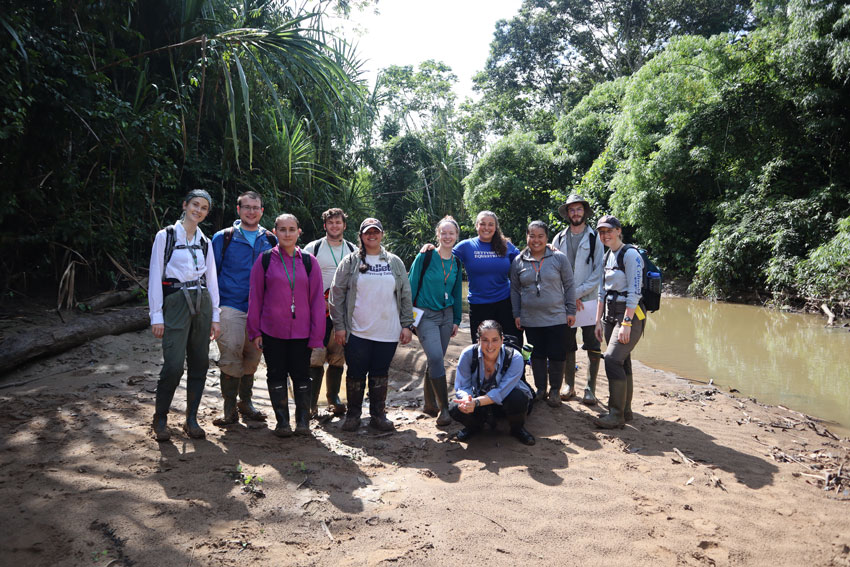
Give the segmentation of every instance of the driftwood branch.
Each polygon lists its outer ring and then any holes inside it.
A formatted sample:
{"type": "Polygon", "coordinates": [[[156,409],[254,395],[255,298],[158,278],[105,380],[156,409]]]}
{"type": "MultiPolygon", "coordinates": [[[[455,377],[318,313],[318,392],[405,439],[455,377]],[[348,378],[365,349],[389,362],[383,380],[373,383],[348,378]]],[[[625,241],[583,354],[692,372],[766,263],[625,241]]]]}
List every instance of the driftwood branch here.
{"type": "Polygon", "coordinates": [[[141,330],[149,326],[148,307],[135,307],[111,312],[100,315],[83,315],[68,324],[36,328],[18,333],[0,342],[0,374],[7,372],[22,364],[43,356],[59,354],[69,349],[105,335],[116,335],[128,332],[141,330]]]}
{"type": "Polygon", "coordinates": [[[835,315],[830,309],[826,303],[822,303],[820,307],[823,312],[827,315],[828,319],[827,326],[833,326],[835,319],[835,315]]]}

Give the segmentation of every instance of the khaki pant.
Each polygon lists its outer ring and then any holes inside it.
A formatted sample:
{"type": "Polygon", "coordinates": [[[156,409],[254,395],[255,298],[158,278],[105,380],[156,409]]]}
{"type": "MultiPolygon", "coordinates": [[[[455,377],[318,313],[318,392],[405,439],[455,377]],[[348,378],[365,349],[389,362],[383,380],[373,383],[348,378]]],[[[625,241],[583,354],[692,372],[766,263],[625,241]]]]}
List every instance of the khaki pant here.
{"type": "Polygon", "coordinates": [[[239,377],[246,375],[253,375],[258,367],[262,352],[255,348],[248,337],[246,327],[248,314],[230,307],[221,307],[220,321],[221,329],[221,334],[217,340],[220,353],[219,365],[221,372],[230,376],[239,377]]]}
{"type": "Polygon", "coordinates": [[[326,361],[331,366],[336,366],[341,367],[345,365],[344,347],[336,342],[332,329],[327,347],[317,348],[312,349],[310,364],[311,367],[322,367],[326,361]]]}

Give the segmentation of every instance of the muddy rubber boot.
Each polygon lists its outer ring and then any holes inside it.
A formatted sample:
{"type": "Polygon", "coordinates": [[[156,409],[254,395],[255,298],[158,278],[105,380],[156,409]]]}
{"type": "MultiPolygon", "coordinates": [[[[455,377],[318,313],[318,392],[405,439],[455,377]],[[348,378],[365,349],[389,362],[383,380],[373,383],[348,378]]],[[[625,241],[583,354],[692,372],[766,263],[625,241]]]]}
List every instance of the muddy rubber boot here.
{"type": "Polygon", "coordinates": [[[568,401],[576,396],[575,387],[576,361],[576,351],[566,352],[566,359],[564,365],[564,380],[568,390],[560,396],[562,401],[568,401]]]}
{"type": "Polygon", "coordinates": [[[601,353],[589,352],[588,355],[588,368],[587,385],[584,392],[584,396],[582,400],[583,404],[590,406],[596,405],[598,401],[595,395],[595,390],[598,373],[601,359],[602,359],[601,353]]]}
{"type": "Polygon", "coordinates": [[[609,379],[609,402],[608,400],[609,413],[601,418],[594,418],[595,426],[605,429],[623,428],[625,424],[623,413],[623,409],[625,405],[627,382],[626,380],[613,380],[609,379]]]}
{"type": "Polygon", "coordinates": [[[626,372],[626,394],[623,415],[625,422],[632,421],[634,418],[631,406],[633,394],[633,375],[631,367],[631,362],[630,358],[625,361],[624,367],[626,372]]]}
{"type": "Polygon", "coordinates": [[[436,421],[436,426],[444,426],[449,425],[454,421],[449,412],[448,389],[445,375],[436,379],[428,380],[435,394],[436,401],[439,408],[439,414],[436,421]]]}
{"type": "Polygon", "coordinates": [[[369,394],[370,416],[369,427],[378,431],[386,432],[395,430],[395,426],[392,421],[387,418],[385,409],[388,387],[388,376],[369,376],[368,380],[369,394]]]}
{"type": "Polygon", "coordinates": [[[223,415],[218,417],[213,420],[213,424],[217,426],[223,426],[238,423],[239,419],[239,413],[237,409],[237,398],[239,386],[241,379],[240,377],[235,377],[222,373],[220,380],[220,384],[224,405],[223,415]]]}
{"type": "Polygon", "coordinates": [[[269,388],[269,394],[270,400],[276,421],[276,426],[273,432],[276,436],[284,438],[292,436],[292,430],[289,421],[288,386],[285,380],[281,386],[269,388]]]}
{"type": "Polygon", "coordinates": [[[353,432],[359,429],[361,422],[362,405],[364,394],[365,380],[356,380],[347,375],[346,380],[346,390],[348,405],[345,421],[341,427],[343,431],[353,432]]]}
{"type": "Polygon", "coordinates": [[[346,414],[346,406],[341,400],[339,395],[344,369],[342,366],[329,366],[326,373],[326,398],[328,405],[328,411],[338,418],[346,414]]]}
{"type": "Polygon", "coordinates": [[[205,383],[202,379],[187,385],[187,400],[186,419],[183,426],[183,430],[190,438],[197,439],[201,439],[205,438],[205,432],[198,423],[197,418],[197,414],[200,404],[205,383]]]}
{"type": "Polygon", "coordinates": [[[535,445],[536,441],[533,435],[528,432],[524,427],[525,419],[526,415],[522,413],[520,414],[515,414],[507,416],[508,421],[510,424],[510,429],[511,435],[518,439],[522,443],[529,446],[535,445]]]}
{"type": "Polygon", "coordinates": [[[429,368],[426,366],[425,374],[423,380],[423,413],[432,417],[437,417],[439,410],[437,403],[436,396],[430,376],[429,368]]]}
{"type": "Polygon", "coordinates": [[[546,399],[547,395],[547,387],[548,383],[547,372],[547,360],[545,359],[531,358],[531,367],[535,388],[537,391],[535,398],[536,401],[542,401],[546,399]]]}
{"type": "Polygon", "coordinates": [[[556,408],[562,405],[560,393],[563,380],[563,375],[564,365],[558,362],[551,362],[548,369],[549,389],[550,387],[547,403],[550,407],[556,408]]]}
{"type": "Polygon", "coordinates": [[[318,401],[322,384],[324,373],[324,366],[309,366],[309,374],[311,381],[310,417],[314,418],[318,417],[318,401]]]}
{"type": "Polygon", "coordinates": [[[160,383],[158,383],[156,392],[155,409],[152,426],[154,437],[158,442],[170,441],[170,431],[167,425],[167,417],[170,410],[170,406],[173,398],[174,390],[166,387],[160,383]]]}
{"type": "Polygon", "coordinates": [[[239,411],[245,419],[256,421],[266,421],[267,417],[265,413],[256,409],[252,403],[252,399],[254,379],[254,375],[242,375],[239,386],[239,396],[240,400],[237,405],[239,411]]]}

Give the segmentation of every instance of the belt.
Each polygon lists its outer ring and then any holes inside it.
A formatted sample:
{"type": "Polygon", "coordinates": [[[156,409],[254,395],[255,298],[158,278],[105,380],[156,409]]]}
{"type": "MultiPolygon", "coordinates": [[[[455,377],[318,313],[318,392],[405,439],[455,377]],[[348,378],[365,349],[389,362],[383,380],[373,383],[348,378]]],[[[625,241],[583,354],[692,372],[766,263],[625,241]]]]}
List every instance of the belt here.
{"type": "Polygon", "coordinates": [[[184,282],[172,280],[167,280],[162,282],[163,290],[163,296],[167,296],[182,290],[185,299],[190,311],[190,315],[195,316],[200,310],[200,305],[202,296],[201,292],[205,287],[205,278],[184,282]],[[189,294],[189,288],[195,288],[196,292],[196,298],[194,306],[189,294]]]}

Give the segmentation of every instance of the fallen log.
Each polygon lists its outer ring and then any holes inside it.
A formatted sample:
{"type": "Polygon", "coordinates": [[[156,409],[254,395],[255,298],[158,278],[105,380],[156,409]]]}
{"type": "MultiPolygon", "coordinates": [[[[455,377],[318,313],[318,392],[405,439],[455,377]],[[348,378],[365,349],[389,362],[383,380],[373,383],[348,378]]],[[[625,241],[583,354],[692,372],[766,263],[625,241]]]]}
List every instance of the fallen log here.
{"type": "Polygon", "coordinates": [[[148,307],[135,307],[96,315],[81,315],[67,324],[35,328],[17,333],[0,342],[0,374],[5,373],[24,363],[43,356],[59,354],[69,349],[105,335],[116,335],[128,332],[141,330],[149,326],[148,307]]]}
{"type": "Polygon", "coordinates": [[[138,300],[139,296],[140,290],[146,289],[147,282],[147,278],[144,278],[139,285],[127,290],[105,292],[79,302],[85,307],[85,311],[98,311],[110,307],[121,305],[131,301],[138,300]]]}

